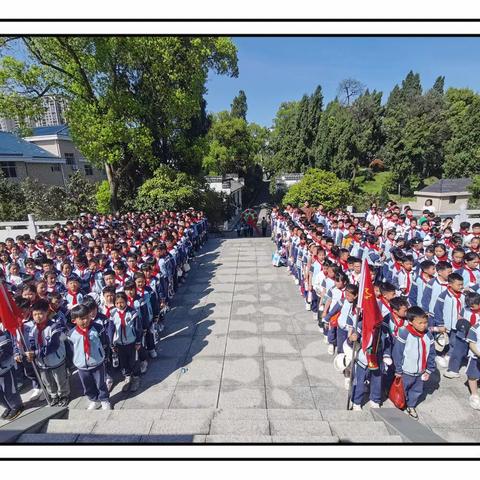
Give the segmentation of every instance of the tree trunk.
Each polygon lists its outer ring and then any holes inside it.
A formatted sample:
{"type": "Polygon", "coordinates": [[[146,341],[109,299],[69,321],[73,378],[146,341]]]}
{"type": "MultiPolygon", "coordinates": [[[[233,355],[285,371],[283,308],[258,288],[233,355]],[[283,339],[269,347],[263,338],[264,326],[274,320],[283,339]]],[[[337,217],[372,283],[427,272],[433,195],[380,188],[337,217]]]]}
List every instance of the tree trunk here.
{"type": "Polygon", "coordinates": [[[115,173],[111,164],[105,163],[105,169],[110,188],[110,192],[111,196],[110,202],[111,208],[113,213],[117,213],[119,208],[118,201],[118,191],[119,185],[115,173]]]}

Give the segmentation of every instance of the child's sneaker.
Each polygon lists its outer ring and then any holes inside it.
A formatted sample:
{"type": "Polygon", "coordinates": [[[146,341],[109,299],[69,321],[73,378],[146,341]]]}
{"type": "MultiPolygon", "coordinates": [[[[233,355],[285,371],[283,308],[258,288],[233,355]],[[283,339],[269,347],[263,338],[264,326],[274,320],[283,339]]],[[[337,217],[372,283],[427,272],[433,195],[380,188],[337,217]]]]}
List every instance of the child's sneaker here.
{"type": "Polygon", "coordinates": [[[346,391],[347,389],[347,392],[350,388],[350,378],[346,377],[344,380],[344,387],[346,391]]]}
{"type": "Polygon", "coordinates": [[[111,378],[107,378],[106,381],[105,381],[108,392],[112,392],[111,391],[113,387],[113,379],[111,378]]]}
{"type": "Polygon", "coordinates": [[[362,406],[359,404],[353,404],[352,406],[352,410],[355,411],[360,411],[362,410],[362,406]]]}
{"type": "Polygon", "coordinates": [[[307,302],[306,303],[305,305],[306,311],[311,311],[311,304],[307,302]]]}
{"type": "Polygon", "coordinates": [[[136,392],[138,389],[140,385],[140,378],[138,377],[133,377],[130,388],[131,393],[132,392],[136,392]]]}
{"type": "Polygon", "coordinates": [[[58,406],[60,407],[64,407],[68,406],[68,405],[70,401],[69,397],[62,397],[59,399],[58,406]]]}
{"type": "Polygon", "coordinates": [[[28,400],[29,401],[43,400],[45,397],[43,392],[42,389],[38,388],[39,389],[34,389],[33,388],[32,393],[28,400]]]}
{"type": "Polygon", "coordinates": [[[472,408],[476,410],[480,410],[480,397],[477,395],[471,395],[469,398],[469,403],[471,407],[472,408]]]}
{"type": "Polygon", "coordinates": [[[122,387],[122,391],[125,392],[129,391],[130,390],[131,382],[132,381],[130,376],[126,376],[125,379],[124,383],[122,387]]]}
{"type": "Polygon", "coordinates": [[[335,346],[333,344],[329,344],[327,349],[327,353],[330,355],[334,355],[335,350],[335,346]]]}
{"type": "Polygon", "coordinates": [[[370,408],[380,408],[380,404],[375,402],[371,400],[370,399],[369,404],[370,408]]]}
{"type": "Polygon", "coordinates": [[[9,414],[4,418],[7,420],[13,420],[20,416],[24,410],[24,407],[22,406],[20,407],[15,409],[11,409],[9,412],[9,414]]]}
{"type": "Polygon", "coordinates": [[[155,349],[153,349],[149,351],[149,354],[152,359],[154,359],[158,357],[157,353],[155,349]]]}
{"type": "Polygon", "coordinates": [[[415,408],[411,407],[407,407],[407,409],[405,411],[409,416],[416,420],[418,419],[418,414],[415,408]]]}
{"type": "Polygon", "coordinates": [[[111,405],[109,401],[102,401],[101,404],[101,409],[104,410],[112,410],[112,409],[111,405]]]}
{"type": "Polygon", "coordinates": [[[10,413],[12,409],[8,408],[2,413],[1,418],[2,419],[6,419],[10,413]]]}
{"type": "Polygon", "coordinates": [[[145,359],[144,361],[140,362],[140,373],[142,374],[146,373],[148,367],[148,363],[145,359]]]}
{"type": "Polygon", "coordinates": [[[442,375],[446,378],[451,379],[458,378],[460,377],[460,373],[456,372],[453,372],[448,370],[442,375]]]}
{"type": "Polygon", "coordinates": [[[324,335],[323,340],[325,344],[329,344],[328,338],[327,335],[326,336],[324,330],[323,333],[324,335]]]}
{"type": "Polygon", "coordinates": [[[318,316],[317,312],[314,312],[313,315],[313,319],[314,321],[318,321],[318,318],[317,314],[318,316]]]}
{"type": "Polygon", "coordinates": [[[100,408],[101,404],[100,402],[90,401],[89,405],[87,406],[87,410],[98,410],[96,409],[100,408]]]}
{"type": "Polygon", "coordinates": [[[52,407],[57,405],[59,401],[59,398],[57,397],[52,397],[50,400],[49,406],[51,406],[52,407]]]}

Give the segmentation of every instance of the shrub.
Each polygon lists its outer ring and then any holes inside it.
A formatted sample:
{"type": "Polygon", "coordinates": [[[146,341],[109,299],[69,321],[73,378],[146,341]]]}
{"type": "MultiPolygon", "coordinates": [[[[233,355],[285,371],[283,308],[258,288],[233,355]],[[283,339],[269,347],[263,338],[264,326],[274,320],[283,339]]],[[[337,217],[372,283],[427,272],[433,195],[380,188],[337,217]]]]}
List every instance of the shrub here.
{"type": "Polygon", "coordinates": [[[312,205],[322,204],[327,209],[331,209],[348,206],[351,198],[351,190],[348,182],[339,180],[337,176],[332,172],[328,172],[323,170],[313,168],[308,170],[300,181],[290,187],[283,199],[283,204],[291,203],[293,205],[299,206],[308,200],[312,205]]]}

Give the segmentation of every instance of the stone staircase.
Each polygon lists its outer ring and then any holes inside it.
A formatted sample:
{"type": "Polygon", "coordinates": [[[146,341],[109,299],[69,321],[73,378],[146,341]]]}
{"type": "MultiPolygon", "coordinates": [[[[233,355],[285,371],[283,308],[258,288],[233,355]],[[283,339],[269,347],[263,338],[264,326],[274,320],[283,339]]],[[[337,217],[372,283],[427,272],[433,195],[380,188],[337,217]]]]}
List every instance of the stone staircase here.
{"type": "Polygon", "coordinates": [[[375,420],[369,410],[359,412],[334,410],[296,409],[251,409],[167,409],[163,410],[151,409],[123,409],[108,411],[88,411],[77,409],[69,410],[66,418],[58,419],[51,419],[36,433],[24,433],[18,438],[17,443],[188,443],[403,443],[400,436],[390,434],[383,422],[375,420]]]}

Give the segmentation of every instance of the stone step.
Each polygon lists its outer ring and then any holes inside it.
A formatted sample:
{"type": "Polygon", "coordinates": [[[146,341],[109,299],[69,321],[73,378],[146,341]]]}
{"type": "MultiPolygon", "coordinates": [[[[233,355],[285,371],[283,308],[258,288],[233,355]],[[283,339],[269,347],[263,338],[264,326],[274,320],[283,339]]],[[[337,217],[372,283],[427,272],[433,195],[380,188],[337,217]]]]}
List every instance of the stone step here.
{"type": "Polygon", "coordinates": [[[404,443],[400,435],[370,435],[366,436],[362,435],[352,435],[349,437],[340,438],[339,442],[343,444],[350,443],[381,443],[379,444],[388,443],[404,443]]]}
{"type": "Polygon", "coordinates": [[[210,434],[213,435],[228,435],[243,436],[250,435],[254,436],[261,435],[270,435],[270,429],[269,422],[266,418],[254,419],[231,419],[218,417],[213,419],[211,423],[210,434]]]}
{"type": "Polygon", "coordinates": [[[333,435],[328,422],[315,420],[298,420],[294,422],[283,419],[270,419],[270,432],[272,436],[326,436],[333,435]]]}
{"type": "Polygon", "coordinates": [[[16,442],[23,444],[40,444],[63,443],[74,443],[79,435],[75,433],[35,433],[25,433],[18,438],[16,442]]]}
{"type": "Polygon", "coordinates": [[[332,421],[328,422],[333,434],[338,436],[341,440],[356,437],[362,437],[389,436],[389,433],[384,423],[376,421],[369,422],[361,421],[356,421],[332,421]]]}
{"type": "Polygon", "coordinates": [[[86,434],[91,432],[97,423],[97,420],[74,420],[56,419],[52,419],[48,421],[48,422],[44,433],[81,434],[86,434]]]}
{"type": "Polygon", "coordinates": [[[320,444],[327,443],[339,443],[338,437],[331,435],[327,435],[323,436],[319,435],[310,435],[312,436],[304,435],[276,435],[271,437],[272,439],[272,443],[299,443],[316,443],[320,444]]]}
{"type": "Polygon", "coordinates": [[[350,410],[320,410],[323,420],[331,422],[340,422],[344,421],[349,422],[355,421],[356,422],[362,421],[369,422],[375,421],[372,412],[369,410],[356,411],[350,410]]]}
{"type": "Polygon", "coordinates": [[[206,438],[206,443],[244,443],[248,444],[257,443],[272,443],[272,437],[268,435],[207,435],[206,438]]]}

